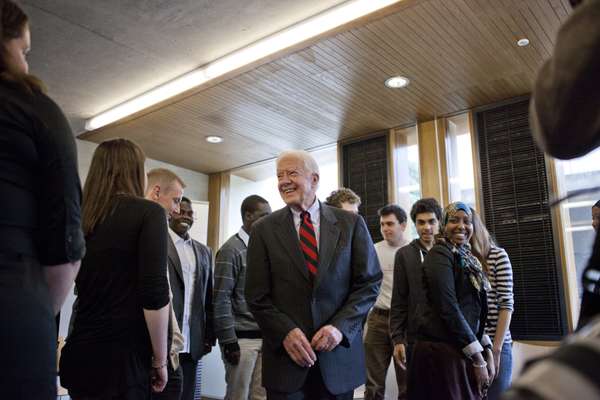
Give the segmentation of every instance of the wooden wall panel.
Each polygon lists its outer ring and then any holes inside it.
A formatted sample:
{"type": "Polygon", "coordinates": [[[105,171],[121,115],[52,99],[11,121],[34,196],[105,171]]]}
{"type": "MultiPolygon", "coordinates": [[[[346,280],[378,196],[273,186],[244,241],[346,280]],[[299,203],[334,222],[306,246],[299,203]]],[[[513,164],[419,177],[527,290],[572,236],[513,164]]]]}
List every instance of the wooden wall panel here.
{"type": "Polygon", "coordinates": [[[224,172],[209,175],[209,191],[208,193],[209,199],[208,236],[207,242],[209,246],[215,254],[225,239],[226,229],[228,221],[230,184],[230,172],[224,172]]]}
{"type": "Polygon", "coordinates": [[[445,125],[442,119],[423,122],[418,124],[419,150],[421,185],[421,189],[422,197],[433,197],[437,199],[443,207],[448,201],[448,191],[447,172],[445,152],[445,125]]]}

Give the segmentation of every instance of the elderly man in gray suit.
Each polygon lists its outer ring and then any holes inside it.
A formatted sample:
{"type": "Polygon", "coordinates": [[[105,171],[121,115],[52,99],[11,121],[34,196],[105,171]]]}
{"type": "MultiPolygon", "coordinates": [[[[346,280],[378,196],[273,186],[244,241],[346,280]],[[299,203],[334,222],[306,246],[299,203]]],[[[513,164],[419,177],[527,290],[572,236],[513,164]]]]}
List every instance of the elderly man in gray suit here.
{"type": "Polygon", "coordinates": [[[286,151],[277,158],[278,190],[287,206],[258,221],[253,228],[248,249],[246,289],[246,300],[263,333],[263,382],[270,400],[287,399],[291,400],[352,399],[354,389],[364,383],[366,377],[362,339],[363,322],[379,291],[382,275],[373,244],[363,219],[358,215],[322,204],[315,195],[320,180],[317,162],[305,151],[286,151]]]}

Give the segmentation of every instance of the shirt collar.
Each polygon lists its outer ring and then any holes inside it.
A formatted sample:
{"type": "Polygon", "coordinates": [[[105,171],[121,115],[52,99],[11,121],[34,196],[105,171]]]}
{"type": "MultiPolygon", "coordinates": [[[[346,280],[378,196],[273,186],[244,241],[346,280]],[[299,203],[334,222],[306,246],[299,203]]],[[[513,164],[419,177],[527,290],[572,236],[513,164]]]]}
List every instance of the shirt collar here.
{"type": "Polygon", "coordinates": [[[181,242],[185,244],[191,244],[191,238],[188,233],[188,235],[187,239],[185,239],[181,237],[170,228],[168,230],[172,240],[174,244],[180,243],[181,242]]]}
{"type": "Polygon", "coordinates": [[[249,236],[247,232],[242,228],[240,228],[239,232],[238,230],[238,235],[241,240],[242,240],[246,247],[248,247],[249,240],[249,236]]]}
{"type": "MultiPolygon", "coordinates": [[[[316,196],[315,195],[315,200],[312,205],[311,205],[307,211],[310,213],[311,219],[313,223],[316,221],[320,219],[320,202],[316,196]]],[[[296,218],[300,218],[300,213],[301,215],[302,211],[298,211],[290,206],[290,208],[293,214],[296,218]]]]}

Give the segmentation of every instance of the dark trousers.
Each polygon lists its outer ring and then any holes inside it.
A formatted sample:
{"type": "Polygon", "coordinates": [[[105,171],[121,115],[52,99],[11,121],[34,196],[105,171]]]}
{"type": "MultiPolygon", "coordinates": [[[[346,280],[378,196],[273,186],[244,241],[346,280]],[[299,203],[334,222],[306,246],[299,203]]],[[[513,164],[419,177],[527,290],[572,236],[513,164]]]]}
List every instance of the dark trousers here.
{"type": "Polygon", "coordinates": [[[367,331],[364,340],[365,358],[367,373],[367,378],[365,388],[365,400],[382,400],[385,398],[386,380],[388,369],[392,360],[394,361],[394,368],[398,392],[397,399],[402,400],[406,399],[406,371],[401,368],[395,361],[393,355],[394,345],[391,339],[389,324],[389,311],[376,308],[374,307],[367,320],[367,331]]]}
{"type": "Polygon", "coordinates": [[[310,370],[304,385],[299,391],[291,393],[286,393],[278,392],[267,389],[267,400],[353,400],[353,391],[336,395],[330,393],[327,389],[324,384],[319,366],[316,363],[310,370]]]}
{"type": "Polygon", "coordinates": [[[198,361],[193,359],[189,353],[180,353],[179,356],[181,368],[183,371],[183,393],[181,399],[184,400],[193,400],[194,398],[196,382],[196,376],[198,361]]]}
{"type": "Polygon", "coordinates": [[[23,399],[56,400],[56,333],[55,322],[47,287],[41,268],[36,260],[23,256],[0,254],[0,345],[3,362],[0,368],[0,399],[23,399]]]}
{"type": "Polygon", "coordinates": [[[183,389],[183,375],[181,365],[177,370],[173,370],[170,361],[168,367],[168,380],[167,384],[164,389],[161,393],[152,393],[152,400],[181,400],[182,393],[183,389]]]}

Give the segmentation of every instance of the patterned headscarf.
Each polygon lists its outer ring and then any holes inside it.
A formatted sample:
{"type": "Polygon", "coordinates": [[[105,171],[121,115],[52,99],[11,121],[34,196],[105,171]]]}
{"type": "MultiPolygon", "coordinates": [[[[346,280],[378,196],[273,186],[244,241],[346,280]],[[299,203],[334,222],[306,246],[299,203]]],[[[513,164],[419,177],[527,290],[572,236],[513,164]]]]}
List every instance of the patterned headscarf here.
{"type": "Polygon", "coordinates": [[[470,207],[464,203],[460,202],[455,202],[448,205],[444,210],[441,223],[440,232],[443,238],[441,242],[445,244],[454,254],[458,254],[460,258],[460,267],[464,269],[468,274],[471,283],[477,291],[481,291],[482,289],[489,290],[490,286],[489,282],[483,271],[480,261],[472,254],[470,244],[466,243],[459,245],[454,244],[446,236],[445,228],[449,219],[457,214],[457,212],[462,211],[469,216],[471,220],[472,214],[470,207]]]}

